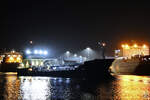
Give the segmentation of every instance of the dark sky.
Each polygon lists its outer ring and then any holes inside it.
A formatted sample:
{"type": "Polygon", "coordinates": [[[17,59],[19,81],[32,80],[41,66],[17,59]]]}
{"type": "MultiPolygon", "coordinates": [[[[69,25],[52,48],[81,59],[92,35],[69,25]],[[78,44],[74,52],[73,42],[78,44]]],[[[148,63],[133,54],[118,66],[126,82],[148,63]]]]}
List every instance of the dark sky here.
{"type": "Polygon", "coordinates": [[[112,47],[112,49],[116,48],[121,41],[130,40],[142,41],[146,41],[150,42],[150,8],[149,3],[135,2],[107,2],[109,1],[103,2],[95,2],[92,0],[84,2],[73,0],[66,1],[60,0],[3,0],[3,3],[1,0],[0,7],[1,25],[0,32],[1,36],[0,43],[0,48],[25,48],[31,39],[34,44],[47,46],[57,51],[70,50],[79,50],[88,46],[97,47],[97,41],[103,41],[107,43],[108,48],[112,47]]]}

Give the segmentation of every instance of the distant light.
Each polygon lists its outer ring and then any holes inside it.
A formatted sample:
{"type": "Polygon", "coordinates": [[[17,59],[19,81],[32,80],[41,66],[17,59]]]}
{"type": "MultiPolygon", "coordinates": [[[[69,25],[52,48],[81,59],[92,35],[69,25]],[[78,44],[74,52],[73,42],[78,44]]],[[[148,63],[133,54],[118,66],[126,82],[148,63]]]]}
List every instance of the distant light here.
{"type": "Polygon", "coordinates": [[[13,57],[17,57],[17,55],[13,55],[13,57]]]}
{"type": "Polygon", "coordinates": [[[26,54],[31,54],[31,51],[30,50],[26,50],[26,54]]]}
{"type": "Polygon", "coordinates": [[[77,54],[74,54],[74,57],[77,57],[77,54]]]}
{"type": "Polygon", "coordinates": [[[34,50],[34,54],[38,54],[38,50],[34,50]]]}
{"type": "Polygon", "coordinates": [[[90,50],[90,48],[88,47],[85,49],[90,50]]]}
{"type": "Polygon", "coordinates": [[[125,49],[130,49],[129,45],[127,43],[125,46],[125,49]]]}
{"type": "Polygon", "coordinates": [[[137,48],[138,47],[137,44],[132,45],[135,47],[133,48],[137,48]]]}
{"type": "Polygon", "coordinates": [[[21,58],[19,57],[17,57],[17,60],[21,60],[21,58]]]}
{"type": "Polygon", "coordinates": [[[19,57],[17,57],[16,62],[17,62],[21,63],[22,61],[23,60],[19,57]]]}
{"type": "Polygon", "coordinates": [[[102,46],[105,47],[106,45],[106,43],[102,43],[102,46]]]}
{"type": "Polygon", "coordinates": [[[102,42],[98,42],[99,45],[105,47],[106,45],[106,43],[104,42],[100,43],[102,42]]]}
{"type": "Polygon", "coordinates": [[[12,57],[9,58],[11,61],[15,59],[12,57]]]}
{"type": "Polygon", "coordinates": [[[70,51],[66,51],[66,54],[70,54],[70,51]]]}
{"type": "Polygon", "coordinates": [[[126,47],[124,46],[126,45],[122,44],[122,48],[126,47]]]}
{"type": "Polygon", "coordinates": [[[12,53],[15,53],[15,50],[12,50],[12,53]]]}
{"type": "Polygon", "coordinates": [[[30,41],[30,44],[33,44],[33,41],[30,41]]]}
{"type": "Polygon", "coordinates": [[[44,51],[43,54],[46,55],[49,53],[46,51],[44,51]]]}
{"type": "Polygon", "coordinates": [[[147,47],[144,43],[143,48],[147,48],[147,47]]]}

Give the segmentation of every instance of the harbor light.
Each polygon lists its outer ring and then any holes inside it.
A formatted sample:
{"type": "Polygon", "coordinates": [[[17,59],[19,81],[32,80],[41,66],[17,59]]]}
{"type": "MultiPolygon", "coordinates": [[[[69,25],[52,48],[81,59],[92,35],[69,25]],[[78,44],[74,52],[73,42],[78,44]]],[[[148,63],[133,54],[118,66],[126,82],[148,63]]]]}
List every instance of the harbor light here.
{"type": "Polygon", "coordinates": [[[136,48],[138,47],[137,44],[134,44],[133,47],[136,48]]]}
{"type": "Polygon", "coordinates": [[[31,54],[31,51],[30,50],[26,50],[26,54],[31,54]]]}
{"type": "Polygon", "coordinates": [[[15,53],[15,50],[12,50],[12,53],[15,53]]]}
{"type": "Polygon", "coordinates": [[[74,54],[74,57],[77,57],[77,54],[74,54]]]}
{"type": "Polygon", "coordinates": [[[129,45],[127,43],[125,46],[125,49],[130,49],[129,45]]]}
{"type": "Polygon", "coordinates": [[[48,51],[44,50],[34,50],[34,54],[47,55],[48,53],[48,51]]]}
{"type": "Polygon", "coordinates": [[[131,45],[125,44],[120,45],[122,46],[122,51],[120,53],[121,56],[130,58],[136,55],[143,55],[141,56],[149,55],[149,47],[148,46],[144,44],[142,45],[134,44],[130,46],[131,45]]]}
{"type": "Polygon", "coordinates": [[[85,49],[89,51],[91,49],[88,47],[85,49]]]}
{"type": "Polygon", "coordinates": [[[122,48],[126,47],[124,46],[126,45],[122,44],[122,48]]]}
{"type": "Polygon", "coordinates": [[[87,58],[90,59],[90,54],[92,49],[89,47],[88,47],[85,49],[87,53],[87,58]]]}
{"type": "Polygon", "coordinates": [[[14,61],[14,58],[12,56],[9,58],[10,62],[14,61]]]}
{"type": "Polygon", "coordinates": [[[38,54],[38,50],[34,50],[34,54],[38,54]]]}
{"type": "Polygon", "coordinates": [[[144,43],[143,48],[147,48],[147,47],[144,43]]]}
{"type": "Polygon", "coordinates": [[[44,52],[43,50],[43,54],[46,55],[49,53],[45,50],[44,52]]]}
{"type": "Polygon", "coordinates": [[[66,51],[65,54],[65,55],[68,59],[71,53],[70,52],[70,51],[66,51]]]}
{"type": "Polygon", "coordinates": [[[123,49],[130,49],[130,46],[127,44],[123,44],[121,45],[123,49]]]}
{"type": "Polygon", "coordinates": [[[98,43],[101,47],[105,47],[106,45],[106,43],[104,42],[98,42],[98,43]]]}
{"type": "Polygon", "coordinates": [[[106,45],[106,43],[102,43],[102,46],[105,47],[106,45]]]}
{"type": "Polygon", "coordinates": [[[66,54],[70,54],[70,51],[66,51],[66,54]]]}

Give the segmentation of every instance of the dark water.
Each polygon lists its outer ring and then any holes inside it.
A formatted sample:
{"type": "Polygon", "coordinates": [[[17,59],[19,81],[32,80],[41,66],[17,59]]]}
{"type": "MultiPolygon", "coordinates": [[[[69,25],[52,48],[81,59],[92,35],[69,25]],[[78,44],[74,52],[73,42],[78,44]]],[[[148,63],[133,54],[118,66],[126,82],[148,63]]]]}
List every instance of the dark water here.
{"type": "Polygon", "coordinates": [[[7,75],[0,75],[0,100],[150,100],[150,77],[144,76],[130,76],[126,75],[120,76],[115,76],[116,78],[115,80],[103,81],[101,81],[97,76],[96,80],[76,79],[66,78],[62,78],[42,77],[18,77],[15,75],[5,74],[7,75]]]}

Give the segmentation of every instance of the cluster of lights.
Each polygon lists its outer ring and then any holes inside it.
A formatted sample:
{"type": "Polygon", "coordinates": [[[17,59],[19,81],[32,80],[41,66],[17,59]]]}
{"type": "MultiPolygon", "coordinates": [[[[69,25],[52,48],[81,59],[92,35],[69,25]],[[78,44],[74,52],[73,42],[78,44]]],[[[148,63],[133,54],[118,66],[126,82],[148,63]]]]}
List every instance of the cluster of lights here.
{"type": "MultiPolygon", "coordinates": [[[[75,54],[74,53],[71,57],[70,55],[73,54],[69,51],[66,51],[65,54],[68,58],[69,57],[69,55],[70,57],[79,58],[80,60],[87,61],[87,57],[84,57],[80,55],[75,54]]],[[[92,49],[89,47],[88,47],[84,49],[84,52],[86,52],[89,60],[89,57],[90,59],[89,54],[92,53],[92,49]]],[[[101,45],[106,46],[105,42],[104,44],[101,45]]]]}
{"type": "MultiPolygon", "coordinates": [[[[122,48],[124,48],[124,49],[130,49],[131,47],[133,47],[133,48],[138,48],[139,46],[136,44],[133,45],[133,46],[130,46],[128,44],[122,44],[122,48]]],[[[144,49],[148,47],[145,44],[142,46],[142,48],[144,48],[144,49]]],[[[141,47],[141,46],[140,46],[141,47]]]]}
{"type": "Polygon", "coordinates": [[[6,62],[11,63],[17,63],[15,62],[20,63],[22,62],[22,58],[21,55],[8,55],[6,59],[6,62]]]}
{"type": "Polygon", "coordinates": [[[43,55],[47,55],[48,53],[48,51],[44,50],[34,50],[32,53],[30,50],[26,50],[26,54],[36,54],[43,55]]]}

